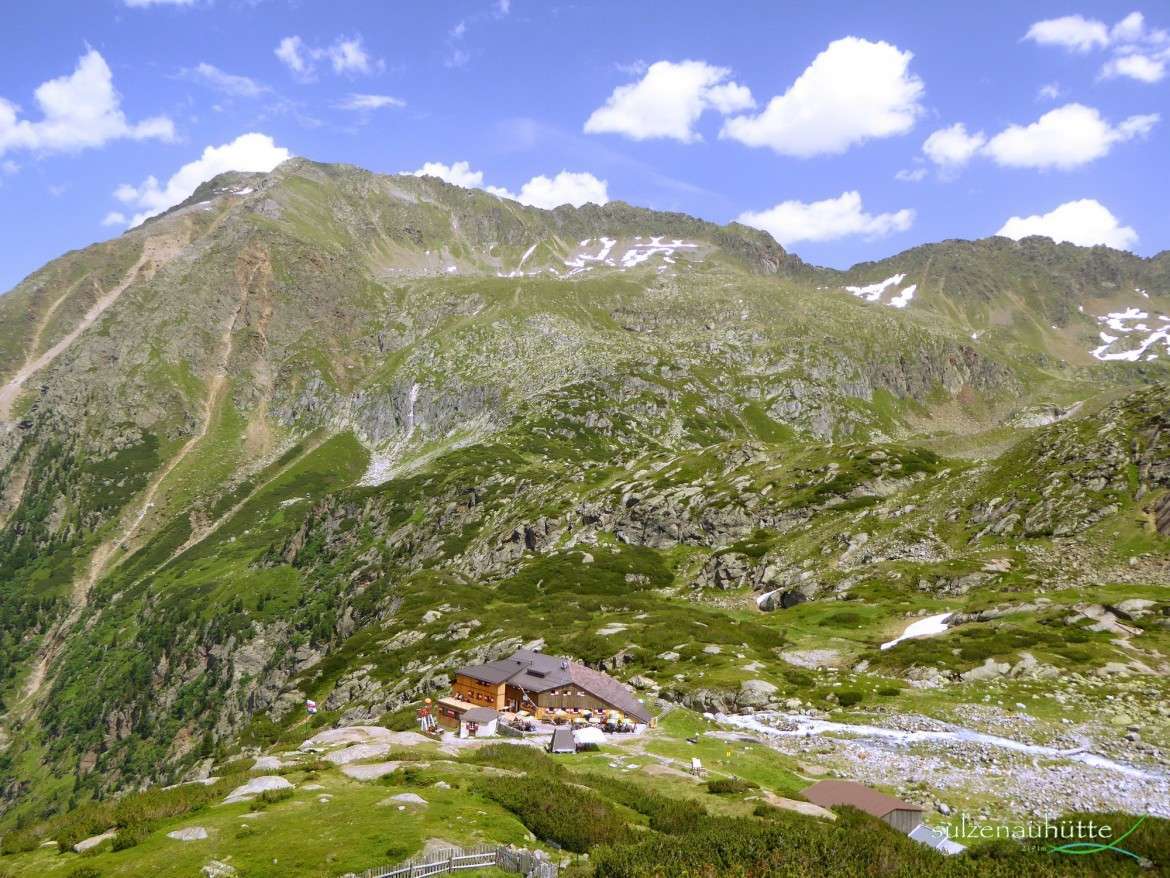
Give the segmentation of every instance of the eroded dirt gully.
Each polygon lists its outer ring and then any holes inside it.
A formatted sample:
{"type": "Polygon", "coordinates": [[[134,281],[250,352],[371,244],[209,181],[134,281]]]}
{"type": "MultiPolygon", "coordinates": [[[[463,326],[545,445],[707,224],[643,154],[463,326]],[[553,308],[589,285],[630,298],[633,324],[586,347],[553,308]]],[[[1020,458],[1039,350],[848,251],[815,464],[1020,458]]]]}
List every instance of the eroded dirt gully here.
{"type": "MultiPolygon", "coordinates": [[[[13,711],[24,717],[35,708],[53,666],[60,655],[69,634],[81,619],[93,587],[126,553],[120,551],[136,539],[155,504],[161,488],[169,477],[207,437],[226,392],[234,352],[234,336],[244,322],[263,333],[271,310],[268,301],[271,271],[266,252],[261,248],[251,248],[240,256],[235,275],[235,284],[239,291],[238,302],[222,326],[212,371],[208,377],[197,429],[153,477],[131,508],[137,510],[116,529],[116,534],[98,546],[91,555],[85,573],[72,584],[69,610],[47,632],[26,680],[21,700],[13,711]],[[249,311],[250,298],[259,291],[259,310],[259,321],[249,311]]],[[[93,308],[79,327],[22,371],[23,381],[50,362],[86,329],[134,282],[149,279],[163,265],[182,251],[186,243],[169,236],[157,236],[146,241],[143,255],[115,290],[103,297],[101,309],[93,308]]],[[[18,386],[11,399],[20,391],[18,386]]]]}

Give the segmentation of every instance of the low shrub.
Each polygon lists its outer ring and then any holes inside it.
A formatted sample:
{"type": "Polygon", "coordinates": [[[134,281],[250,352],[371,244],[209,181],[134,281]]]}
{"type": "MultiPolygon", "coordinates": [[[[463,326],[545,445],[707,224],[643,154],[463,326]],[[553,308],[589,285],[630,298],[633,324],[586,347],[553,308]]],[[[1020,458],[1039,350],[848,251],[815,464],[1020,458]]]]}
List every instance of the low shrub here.
{"type": "Polygon", "coordinates": [[[406,843],[394,842],[385,850],[384,855],[391,865],[397,863],[410,857],[415,852],[415,846],[406,843]]]}
{"type": "Polygon", "coordinates": [[[524,745],[500,743],[489,745],[474,751],[465,757],[466,761],[476,764],[486,765],[518,771],[534,776],[561,777],[566,773],[566,769],[542,750],[524,745]]]}
{"type": "Polygon", "coordinates": [[[272,790],[266,790],[262,792],[250,802],[250,810],[255,811],[260,811],[265,810],[268,806],[289,800],[295,795],[293,789],[276,789],[272,790]]]}
{"type": "Polygon", "coordinates": [[[877,695],[884,697],[891,697],[898,696],[901,692],[901,688],[894,686],[882,686],[877,691],[877,695]]]}
{"type": "Polygon", "coordinates": [[[31,851],[39,847],[40,839],[31,830],[17,830],[6,833],[0,840],[0,855],[9,855],[31,851]]]}
{"type": "Polygon", "coordinates": [[[860,703],[864,700],[864,693],[857,690],[841,690],[836,693],[838,704],[843,707],[849,707],[854,706],[860,703]]]}
{"type": "MultiPolygon", "coordinates": [[[[601,847],[591,852],[592,878],[692,878],[696,876],[771,876],[789,878],[826,875],[855,876],[925,876],[949,878],[1096,878],[1138,874],[1141,870],[1119,862],[1120,857],[1060,857],[1037,847],[1003,841],[978,847],[960,856],[944,857],[862,812],[847,807],[839,809],[837,820],[830,822],[760,804],[754,812],[765,820],[748,817],[704,817],[694,831],[678,836],[639,832],[627,843],[601,847]]],[[[1157,861],[1168,847],[1170,821],[1149,817],[1129,839],[1133,848],[1157,861]]],[[[1077,817],[1091,816],[1117,827],[1133,825],[1133,815],[1073,815],[1077,817]]]]}
{"type": "Polygon", "coordinates": [[[758,783],[738,778],[729,778],[725,779],[715,779],[708,781],[706,785],[708,792],[717,795],[740,795],[759,788],[758,783]]]}
{"type": "Polygon", "coordinates": [[[528,829],[541,840],[554,843],[572,852],[583,853],[598,845],[612,845],[626,841],[630,836],[630,829],[612,806],[590,791],[545,777],[494,777],[476,783],[477,791],[515,814],[528,829]]]}
{"type": "Polygon", "coordinates": [[[379,720],[379,724],[394,731],[418,731],[419,721],[416,710],[422,705],[407,705],[394,711],[383,714],[379,720]]]}
{"type": "Polygon", "coordinates": [[[575,778],[609,799],[649,817],[650,828],[655,831],[670,834],[682,834],[693,830],[707,813],[701,804],[691,799],[683,799],[663,796],[632,782],[590,773],[575,778]]]}
{"type": "Polygon", "coordinates": [[[95,802],[83,805],[66,815],[60,820],[53,837],[61,851],[71,850],[78,842],[90,837],[107,831],[115,822],[112,802],[95,802]]]}
{"type": "Polygon", "coordinates": [[[415,762],[426,761],[430,762],[437,761],[453,761],[453,757],[446,754],[433,751],[428,751],[404,749],[392,749],[385,757],[387,761],[410,762],[415,762]]]}
{"type": "Polygon", "coordinates": [[[131,826],[120,830],[112,839],[112,850],[116,852],[137,846],[149,836],[149,829],[144,826],[131,826]]]}
{"type": "Polygon", "coordinates": [[[389,774],[382,777],[380,782],[392,786],[406,786],[423,787],[430,786],[437,782],[438,778],[429,772],[415,766],[402,766],[389,774]]]}

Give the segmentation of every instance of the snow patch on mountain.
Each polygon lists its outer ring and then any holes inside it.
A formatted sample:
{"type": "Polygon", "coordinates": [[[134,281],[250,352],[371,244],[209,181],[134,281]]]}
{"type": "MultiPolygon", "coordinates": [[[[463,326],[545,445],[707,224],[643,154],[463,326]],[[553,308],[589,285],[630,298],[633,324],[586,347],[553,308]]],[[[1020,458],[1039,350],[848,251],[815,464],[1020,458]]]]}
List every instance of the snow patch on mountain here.
{"type": "MultiPolygon", "coordinates": [[[[675,239],[664,241],[664,236],[640,236],[633,236],[632,241],[620,243],[617,239],[602,237],[596,240],[600,248],[596,253],[586,252],[594,239],[586,239],[580,243],[577,251],[571,258],[564,260],[565,266],[570,269],[564,276],[569,277],[602,265],[624,271],[636,267],[658,255],[666,266],[676,264],[675,256],[678,251],[696,251],[700,244],[675,239]]],[[[665,265],[659,265],[657,271],[662,272],[665,265]]]]}
{"type": "Polygon", "coordinates": [[[1121,361],[1136,362],[1142,359],[1155,361],[1160,353],[1170,356],[1170,316],[1164,315],[1151,316],[1148,312],[1136,307],[1131,307],[1123,311],[1110,313],[1097,317],[1097,321],[1112,332],[1099,331],[1099,337],[1102,344],[1091,351],[1093,357],[1102,361],[1121,361]]]}
{"type": "Polygon", "coordinates": [[[903,309],[907,307],[917,291],[917,284],[911,284],[899,289],[906,279],[906,274],[900,273],[879,282],[861,286],[844,286],[846,291],[866,302],[884,304],[894,308],[903,309]]]}

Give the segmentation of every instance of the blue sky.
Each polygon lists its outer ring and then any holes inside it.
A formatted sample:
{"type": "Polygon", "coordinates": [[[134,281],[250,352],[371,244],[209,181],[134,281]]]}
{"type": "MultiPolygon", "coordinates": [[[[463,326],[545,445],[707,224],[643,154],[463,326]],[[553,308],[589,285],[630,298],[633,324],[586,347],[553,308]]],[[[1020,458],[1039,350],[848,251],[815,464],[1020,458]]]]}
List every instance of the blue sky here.
{"type": "Polygon", "coordinates": [[[770,230],[790,249],[816,264],[844,266],[943,238],[1038,233],[1082,243],[1108,243],[1148,255],[1170,247],[1170,35],[1170,9],[1100,2],[870,3],[697,3],[569,3],[493,0],[416,4],[258,0],[45,0],[8,6],[0,45],[0,290],[62,252],[120,233],[128,223],[181,199],[202,175],[230,167],[262,169],[290,154],[396,173],[429,167],[457,182],[492,188],[538,205],[609,198],[724,222],[739,218],[770,230]]]}

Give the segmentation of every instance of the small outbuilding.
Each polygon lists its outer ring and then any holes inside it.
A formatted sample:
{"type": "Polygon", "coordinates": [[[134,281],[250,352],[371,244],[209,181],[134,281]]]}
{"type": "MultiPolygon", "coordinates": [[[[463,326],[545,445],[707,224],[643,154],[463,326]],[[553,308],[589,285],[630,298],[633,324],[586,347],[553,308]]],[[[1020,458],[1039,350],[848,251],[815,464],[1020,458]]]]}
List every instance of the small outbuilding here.
{"type": "Polygon", "coordinates": [[[576,753],[576,744],[573,732],[570,728],[558,728],[554,730],[550,744],[549,751],[554,754],[572,753],[576,753]]]}
{"type": "Polygon", "coordinates": [[[967,850],[965,846],[953,840],[944,832],[926,825],[925,823],[921,823],[908,834],[912,840],[930,847],[946,855],[954,855],[967,850]]]}
{"type": "Polygon", "coordinates": [[[908,835],[922,823],[923,808],[885,794],[859,783],[840,780],[824,780],[804,789],[803,795],[809,801],[824,808],[845,805],[852,806],[877,818],[908,835]]]}
{"type": "Polygon", "coordinates": [[[462,714],[459,719],[459,737],[463,738],[478,737],[491,737],[496,735],[499,716],[498,712],[490,708],[482,707],[473,707],[462,714]]]}

